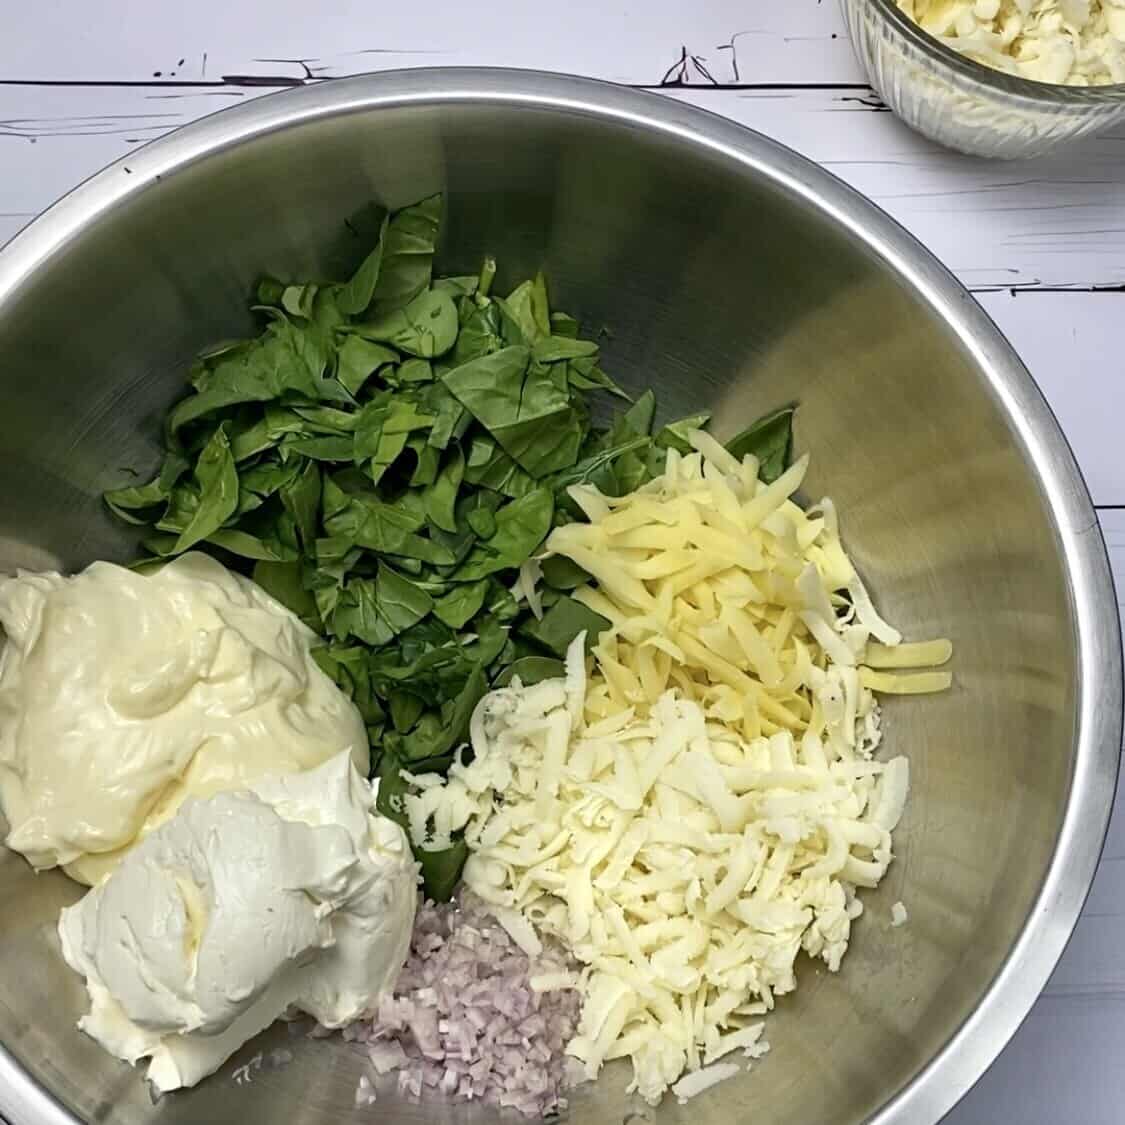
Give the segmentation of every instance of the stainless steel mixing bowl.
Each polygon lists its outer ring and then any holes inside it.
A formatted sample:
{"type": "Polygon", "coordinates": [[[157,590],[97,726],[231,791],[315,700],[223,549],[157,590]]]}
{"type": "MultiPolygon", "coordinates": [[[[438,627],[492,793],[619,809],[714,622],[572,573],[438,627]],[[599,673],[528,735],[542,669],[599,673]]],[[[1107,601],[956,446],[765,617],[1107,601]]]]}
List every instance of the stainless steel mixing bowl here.
{"type": "MultiPolygon", "coordinates": [[[[100,490],[155,465],[161,412],[182,392],[184,364],[200,346],[250,329],[244,301],[257,275],[338,276],[364,249],[342,221],[374,197],[396,206],[443,189],[449,203],[442,266],[468,272],[490,251],[510,279],[544,268],[560,303],[595,329],[607,325],[606,364],[631,389],[655,386],[669,415],[710,407],[721,435],[779,403],[799,401],[798,444],[814,453],[807,495],[833,494],[844,516],[847,541],[887,614],[913,637],[950,635],[956,647],[953,693],[886,705],[887,745],[911,756],[914,788],[890,876],[867,904],[840,974],[801,965],[801,986],[768,1021],[773,1052],[749,1074],[656,1114],[657,1124],[935,1122],[991,1062],[1032,1004],[1067,939],[1093,874],[1111,803],[1120,745],[1120,647],[1111,580],[1093,511],[1069,450],[1025,369],[975,303],[935,260],[884,215],[821,170],[763,138],[684,105],[587,81],[519,72],[433,70],[354,79],[272,96],[188,127],[100,173],[23,232],[0,256],[0,567],[79,567],[97,557],[129,559],[133,542],[99,507],[100,490]],[[901,898],[910,924],[892,930],[889,908],[901,898]]],[[[140,1077],[75,1030],[83,989],[62,964],[53,932],[58,910],[80,893],[59,873],[35,877],[14,854],[0,859],[0,1112],[15,1125],[109,1122],[113,1125],[314,1125],[350,1121],[361,1062],[340,1042],[299,1040],[278,1028],[197,1089],[151,1104],[140,1077]]],[[[627,1119],[626,1076],[614,1069],[576,1097],[570,1119],[602,1125],[627,1119]]],[[[490,1110],[406,1104],[384,1096],[374,1111],[385,1124],[492,1122],[490,1110]]]]}

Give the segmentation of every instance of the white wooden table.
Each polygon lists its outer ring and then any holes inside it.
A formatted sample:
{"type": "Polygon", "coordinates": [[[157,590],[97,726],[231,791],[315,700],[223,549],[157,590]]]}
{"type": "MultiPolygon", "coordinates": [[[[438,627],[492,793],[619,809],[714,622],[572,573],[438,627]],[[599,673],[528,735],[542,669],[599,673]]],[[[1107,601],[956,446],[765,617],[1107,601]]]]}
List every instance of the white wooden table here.
{"type": "MultiPolygon", "coordinates": [[[[370,70],[431,65],[501,65],[569,71],[662,91],[760,130],[821,163],[868,195],[920,237],[974,292],[1023,356],[1071,440],[1097,505],[1117,574],[1125,578],[1125,472],[1117,424],[1125,417],[1121,327],[1125,320],[1125,131],[1103,138],[1058,158],[1011,165],[960,157],[931,146],[902,127],[866,85],[854,59],[834,0],[575,0],[549,7],[520,0],[433,0],[426,6],[382,0],[199,0],[185,5],[143,0],[39,0],[13,8],[0,35],[0,244],[75,183],[133,148],[196,117],[282,87],[370,70]]],[[[1025,1026],[980,1084],[947,1119],[956,1125],[1121,1125],[1125,1114],[1125,796],[1119,802],[1094,888],[1068,950],[1025,1026]]]]}

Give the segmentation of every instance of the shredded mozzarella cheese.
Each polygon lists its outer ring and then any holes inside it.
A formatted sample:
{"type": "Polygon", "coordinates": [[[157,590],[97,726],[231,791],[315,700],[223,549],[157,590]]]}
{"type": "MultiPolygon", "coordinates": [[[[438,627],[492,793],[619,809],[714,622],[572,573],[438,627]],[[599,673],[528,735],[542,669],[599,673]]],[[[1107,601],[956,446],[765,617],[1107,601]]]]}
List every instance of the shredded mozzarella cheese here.
{"type": "MultiPolygon", "coordinates": [[[[632,1058],[635,1089],[653,1103],[680,1078],[740,1048],[760,1051],[761,1026],[744,1011],[764,1012],[795,986],[794,961],[802,948],[835,971],[847,947],[857,885],[875,886],[892,861],[891,838],[905,795],[906,759],[879,762],[870,757],[878,736],[878,714],[868,693],[854,718],[847,713],[798,739],[789,730],[749,741],[707,717],[698,704],[667,691],[644,718],[627,717],[611,731],[606,723],[573,730],[563,680],[528,688],[512,687],[491,693],[478,708],[472,764],[454,764],[444,790],[457,810],[474,801],[476,811],[461,824],[471,851],[464,878],[523,946],[528,923],[561,939],[587,968],[583,1019],[569,1050],[594,1078],[605,1060],[632,1058]],[[547,785],[544,764],[560,741],[565,750],[547,785]],[[842,737],[840,723],[854,723],[853,740],[842,737]]],[[[429,800],[430,786],[406,802],[429,800]]]]}
{"type": "Polygon", "coordinates": [[[897,0],[898,6],[920,26],[953,49],[994,68],[1038,81],[1081,86],[1125,83],[1125,0],[897,0]]]}
{"type": "Polygon", "coordinates": [[[587,677],[583,636],[570,645],[565,678],[495,690],[479,703],[471,723],[472,755],[460,755],[445,780],[420,776],[404,800],[416,845],[436,850],[462,833],[471,850],[463,878],[523,948],[536,946],[536,930],[559,938],[582,965],[583,1013],[569,1051],[592,1080],[606,1061],[632,1059],[633,1089],[654,1104],[669,1087],[684,1099],[737,1072],[731,1052],[755,1059],[767,1050],[759,1017],[796,986],[794,964],[801,949],[837,971],[861,908],[856,888],[877,886],[892,860],[892,834],[903,812],[910,778],[906,757],[877,761],[881,717],[872,691],[940,690],[950,684],[946,672],[898,673],[949,660],[948,641],[901,645],[899,633],[880,618],[842,547],[830,501],[807,513],[791,500],[808,466],[804,457],[770,485],[758,481],[752,457],[739,462],[704,434],[692,433],[693,454],[669,453],[665,474],[629,497],[607,497],[584,485],[571,491],[590,522],[557,528],[547,546],[585,567],[598,583],[576,594],[611,622],[594,648],[595,670],[587,677]]]}

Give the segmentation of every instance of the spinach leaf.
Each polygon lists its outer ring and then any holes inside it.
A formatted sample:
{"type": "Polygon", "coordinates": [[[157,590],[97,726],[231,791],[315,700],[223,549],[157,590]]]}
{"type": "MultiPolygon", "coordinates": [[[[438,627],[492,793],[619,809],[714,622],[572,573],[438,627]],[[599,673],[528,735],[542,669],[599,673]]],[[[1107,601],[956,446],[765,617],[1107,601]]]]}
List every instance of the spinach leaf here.
{"type": "Polygon", "coordinates": [[[457,337],[459,324],[457,310],[451,297],[444,291],[424,290],[403,307],[391,309],[375,320],[352,326],[353,331],[369,341],[385,342],[412,356],[430,358],[443,355],[453,347],[457,337]]]}
{"type": "Polygon", "coordinates": [[[402,577],[389,567],[380,563],[376,583],[376,592],[379,614],[395,635],[415,624],[427,615],[433,609],[433,599],[416,584],[402,577]]]}
{"type": "Polygon", "coordinates": [[[476,582],[458,585],[435,601],[433,612],[444,623],[453,629],[461,629],[482,609],[489,587],[489,579],[483,579],[476,582]]]}
{"type": "Polygon", "coordinates": [[[395,751],[413,763],[445,755],[467,740],[472,712],[489,688],[481,663],[476,663],[457,695],[443,704],[439,714],[430,711],[419,721],[414,730],[390,742],[399,748],[395,751]]]}
{"type": "Polygon", "coordinates": [[[263,420],[268,435],[275,442],[279,441],[290,435],[311,435],[313,432],[309,424],[292,409],[274,401],[266,406],[263,413],[263,420]]]}
{"type": "MultiPolygon", "coordinates": [[[[429,851],[419,848],[415,848],[415,857],[420,865],[426,897],[435,902],[447,902],[453,895],[470,851],[462,838],[445,851],[429,851]]],[[[402,775],[403,767],[395,756],[387,754],[380,765],[380,781],[376,803],[377,810],[409,831],[409,824],[402,802],[404,797],[411,792],[411,787],[402,775]]],[[[449,767],[450,761],[428,762],[429,768],[444,772],[449,767]]],[[[412,769],[417,772],[428,772],[420,769],[412,764],[412,769]]]]}
{"type": "Polygon", "coordinates": [[[548,679],[565,677],[565,663],[559,659],[537,656],[525,656],[516,660],[505,668],[493,682],[493,688],[507,687],[514,678],[518,677],[523,686],[527,687],[548,679]]]}
{"type": "Polygon", "coordinates": [[[351,579],[343,586],[332,617],[332,630],[341,641],[353,636],[374,647],[385,645],[396,635],[424,618],[433,609],[433,602],[429,595],[408,579],[380,562],[376,579],[351,579]]]}
{"type": "Polygon", "coordinates": [[[618,384],[607,375],[592,357],[579,357],[566,361],[567,381],[572,388],[583,391],[600,389],[605,390],[618,397],[629,401],[630,397],[618,384]]]}
{"type": "Polygon", "coordinates": [[[465,462],[460,447],[455,447],[446,460],[433,484],[428,487],[422,495],[427,517],[434,525],[454,535],[458,529],[455,512],[457,497],[464,476],[465,462]]]}
{"type": "Polygon", "coordinates": [[[325,518],[324,525],[330,534],[353,546],[363,547],[381,554],[411,558],[437,565],[452,565],[457,561],[452,552],[439,542],[415,534],[422,524],[400,508],[371,497],[354,497],[348,499],[344,507],[338,512],[325,518]]]}
{"type": "Polygon", "coordinates": [[[442,206],[442,195],[436,194],[392,214],[382,238],[383,252],[378,279],[374,291],[376,312],[381,313],[404,306],[429,286],[442,206]]]}
{"type": "Polygon", "coordinates": [[[281,293],[280,304],[282,309],[293,316],[305,319],[311,319],[313,315],[314,304],[319,288],[317,284],[311,283],[304,285],[293,285],[285,287],[281,293]]]}
{"type": "Polygon", "coordinates": [[[466,513],[466,521],[474,534],[481,539],[490,539],[496,532],[497,527],[495,511],[486,507],[474,507],[466,513]]]}
{"type": "Polygon", "coordinates": [[[563,312],[555,311],[550,314],[550,326],[552,335],[572,339],[577,339],[580,328],[579,322],[574,318],[563,312]]]}
{"type": "Polygon", "coordinates": [[[261,507],[269,497],[276,493],[292,480],[300,470],[300,462],[283,463],[271,457],[247,469],[243,470],[239,477],[239,493],[237,506],[228,524],[261,507]]]}
{"type": "Polygon", "coordinates": [[[792,447],[792,430],[795,408],[787,407],[775,411],[760,419],[727,443],[726,449],[740,460],[747,454],[753,454],[759,461],[759,477],[766,483],[770,483],[778,478],[789,465],[792,447]]]}
{"type": "Polygon", "coordinates": [[[339,603],[347,576],[355,567],[362,555],[361,551],[351,548],[349,543],[342,544],[332,540],[318,539],[317,544],[316,566],[309,575],[305,576],[305,584],[313,595],[319,615],[326,623],[330,621],[339,603]]]}
{"type": "Polygon", "coordinates": [[[497,511],[495,517],[496,528],[493,535],[473,549],[454,575],[456,581],[474,581],[502,570],[519,566],[532,555],[550,530],[554,506],[553,496],[549,490],[540,488],[519,499],[510,501],[497,511]]]}
{"type": "Polygon", "coordinates": [[[570,643],[582,632],[586,632],[586,650],[590,651],[603,631],[611,625],[609,621],[573,598],[563,595],[547,610],[541,621],[530,617],[519,626],[519,633],[543,647],[560,659],[565,656],[570,643]]]}
{"type": "Polygon", "coordinates": [[[440,450],[446,449],[452,439],[460,439],[471,422],[471,417],[461,404],[456,400],[442,382],[437,382],[425,389],[424,405],[434,416],[434,422],[428,438],[428,444],[440,450]]]}
{"type": "Polygon", "coordinates": [[[281,444],[283,455],[298,455],[320,461],[333,462],[350,459],[353,447],[353,438],[348,435],[331,434],[306,437],[295,435],[288,435],[281,444]]]}
{"type": "Polygon", "coordinates": [[[336,294],[337,307],[346,315],[359,315],[366,311],[373,299],[381,268],[390,217],[385,216],[375,246],[350,279],[336,294]]]}
{"type": "Polygon", "coordinates": [[[541,363],[545,363],[582,358],[593,358],[598,355],[599,349],[597,343],[564,337],[546,336],[536,341],[531,350],[533,358],[541,363]]]}
{"type": "Polygon", "coordinates": [[[611,476],[603,472],[619,459],[632,452],[648,448],[651,440],[647,437],[633,437],[581,460],[571,468],[564,470],[552,478],[552,484],[555,489],[560,491],[574,484],[585,483],[595,483],[608,495],[619,495],[611,476]]]}
{"type": "Polygon", "coordinates": [[[520,498],[536,488],[536,480],[519,465],[485,433],[477,433],[472,438],[464,478],[470,484],[495,491],[512,498],[520,498]]]}
{"type": "Polygon", "coordinates": [[[420,865],[426,896],[436,903],[444,903],[450,900],[460,881],[463,870],[469,855],[469,848],[462,837],[454,841],[450,848],[442,851],[428,851],[420,848],[414,853],[420,865]]]}
{"type": "Polygon", "coordinates": [[[630,407],[618,420],[618,426],[640,436],[651,435],[655,414],[656,401],[654,392],[649,388],[639,396],[630,407]]]}
{"type": "Polygon", "coordinates": [[[280,494],[283,505],[293,520],[302,545],[306,553],[312,553],[318,533],[321,492],[321,470],[312,460],[304,462],[292,478],[281,487],[280,494]]]}
{"type": "Polygon", "coordinates": [[[298,557],[296,549],[276,539],[268,540],[254,536],[242,530],[233,528],[217,530],[207,537],[205,542],[247,559],[275,562],[295,561],[298,557]]]}
{"type": "Polygon", "coordinates": [[[471,297],[477,292],[480,284],[479,277],[475,275],[461,275],[434,279],[431,287],[436,290],[444,291],[454,298],[461,297],[471,297]]]}
{"type": "Polygon", "coordinates": [[[432,446],[422,437],[414,435],[407,442],[407,449],[411,450],[416,456],[416,465],[409,481],[410,487],[423,488],[433,484],[436,480],[440,469],[441,459],[441,452],[432,446]]]}
{"type": "Polygon", "coordinates": [[[132,486],[106,492],[103,497],[107,505],[119,518],[135,525],[143,525],[153,521],[149,518],[130,514],[136,511],[155,508],[167,502],[178,480],[190,467],[190,463],[179,451],[171,451],[166,455],[160,471],[153,480],[142,486],[132,486]]]}
{"type": "Polygon", "coordinates": [[[174,437],[188,424],[224,408],[245,402],[268,402],[286,394],[295,394],[314,401],[323,397],[325,381],[322,376],[329,358],[320,342],[310,333],[296,327],[283,317],[274,320],[259,339],[246,348],[222,354],[209,365],[197,381],[195,394],[181,401],[169,414],[166,425],[169,436],[174,437]]]}
{"type": "Polygon", "coordinates": [[[559,555],[551,555],[540,563],[543,582],[548,586],[557,590],[573,590],[591,581],[591,576],[584,569],[565,556],[559,555]]]}
{"type": "Polygon", "coordinates": [[[292,408],[292,415],[304,425],[300,428],[291,432],[307,432],[343,436],[354,432],[358,422],[358,415],[351,411],[342,410],[331,406],[317,405],[315,406],[296,406],[292,408]]]}
{"type": "Polygon", "coordinates": [[[494,301],[481,306],[473,302],[463,302],[460,317],[460,332],[450,359],[453,366],[459,366],[479,357],[501,350],[504,345],[501,329],[499,307],[494,301]]]}
{"type": "Polygon", "coordinates": [[[686,436],[688,430],[701,429],[708,423],[710,417],[709,413],[703,412],[686,417],[663,427],[654,439],[657,445],[663,448],[673,448],[683,454],[690,454],[693,450],[686,436]]]}
{"type": "Polygon", "coordinates": [[[371,376],[382,369],[397,363],[399,359],[398,353],[385,345],[368,340],[358,335],[350,334],[345,337],[338,351],[336,377],[349,393],[355,396],[371,376]]]}
{"type": "Polygon", "coordinates": [[[142,545],[152,558],[143,558],[133,565],[139,568],[146,566],[155,559],[161,560],[172,557],[176,553],[175,549],[178,536],[173,534],[148,536],[142,541],[142,545]]]}
{"type": "Polygon", "coordinates": [[[186,529],[197,512],[199,505],[199,487],[193,480],[177,485],[170,494],[167,505],[160,518],[155,521],[155,527],[161,531],[173,532],[178,536],[186,529]]]}
{"type": "Polygon", "coordinates": [[[512,346],[455,368],[442,378],[446,386],[521,467],[533,477],[538,478],[575,464],[585,428],[566,388],[550,375],[550,370],[530,363],[530,352],[526,347],[512,346]]]}
{"type": "Polygon", "coordinates": [[[396,732],[404,733],[410,730],[417,722],[425,710],[425,701],[415,694],[405,691],[401,691],[390,697],[389,706],[391,720],[396,732]]]}
{"type": "Polygon", "coordinates": [[[499,659],[508,647],[510,640],[510,621],[518,615],[519,611],[510,592],[500,588],[504,603],[497,611],[485,613],[474,619],[475,640],[465,645],[465,650],[469,657],[482,669],[489,669],[499,659]]]}
{"type": "Polygon", "coordinates": [[[469,659],[455,632],[432,616],[399,636],[396,648],[370,654],[370,673],[379,693],[390,695],[406,685],[416,690],[425,690],[437,701],[448,699],[460,691],[472,670],[473,661],[469,659]]]}
{"type": "MultiPolygon", "coordinates": [[[[159,496],[149,504],[119,504],[110,496],[119,493],[133,493],[140,495],[142,490],[151,486],[140,486],[140,487],[115,490],[114,494],[106,493],[103,498],[107,506],[116,517],[126,523],[136,526],[146,526],[153,522],[151,513],[138,512],[140,509],[158,504],[165,498],[159,496]]],[[[151,494],[156,495],[154,490],[151,494]]]]}
{"type": "Polygon", "coordinates": [[[434,420],[433,416],[420,413],[415,403],[404,396],[374,399],[365,406],[359,417],[354,440],[354,457],[357,462],[369,460],[372,480],[377,483],[406,447],[412,432],[431,428],[434,420]]]}
{"type": "Polygon", "coordinates": [[[250,406],[243,408],[243,416],[231,422],[228,431],[232,454],[236,462],[243,462],[268,450],[276,444],[276,439],[270,432],[265,416],[260,413],[256,407],[250,406]]]}
{"type": "Polygon", "coordinates": [[[549,304],[544,277],[540,272],[535,279],[523,282],[504,299],[498,302],[503,312],[517,331],[517,335],[510,341],[531,345],[543,338],[550,336],[551,328],[549,304]]]}
{"type": "Polygon", "coordinates": [[[198,505],[191,519],[180,534],[174,548],[174,553],[181,553],[210,536],[221,527],[234,512],[238,504],[239,482],[225,427],[221,426],[214,431],[196,462],[193,476],[199,491],[198,505]]]}
{"type": "Polygon", "coordinates": [[[413,357],[404,361],[395,371],[394,380],[397,385],[404,385],[412,383],[428,383],[433,381],[434,377],[433,365],[428,359],[413,357]]]}
{"type": "Polygon", "coordinates": [[[312,654],[318,664],[341,688],[352,699],[369,729],[378,725],[385,718],[385,713],[377,698],[370,672],[370,653],[362,646],[331,644],[314,648],[312,654]]]}
{"type": "Polygon", "coordinates": [[[303,583],[301,563],[295,559],[287,562],[267,560],[261,560],[255,563],[251,577],[263,590],[289,609],[306,623],[317,629],[321,627],[315,599],[303,583]]]}

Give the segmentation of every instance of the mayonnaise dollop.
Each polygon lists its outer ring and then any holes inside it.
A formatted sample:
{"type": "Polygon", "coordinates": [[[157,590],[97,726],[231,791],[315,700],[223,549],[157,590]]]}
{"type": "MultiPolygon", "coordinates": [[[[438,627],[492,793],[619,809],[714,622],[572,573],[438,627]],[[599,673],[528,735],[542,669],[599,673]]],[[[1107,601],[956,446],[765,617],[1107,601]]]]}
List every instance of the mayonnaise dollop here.
{"type": "Polygon", "coordinates": [[[10,825],[6,843],[40,869],[64,865],[73,877],[92,885],[111,871],[125,849],[172,816],[186,798],[242,788],[266,774],[309,770],[346,750],[366,777],[369,748],[361,715],[310,656],[315,634],[261,589],[208,556],[192,552],[145,576],[101,561],[75,576],[26,573],[0,580],[0,621],[8,637],[0,658],[0,808],[10,825]]]}
{"type": "Polygon", "coordinates": [[[193,1085],[216,1069],[242,1044],[292,1008],[308,1013],[325,1026],[337,1027],[373,1010],[383,992],[392,988],[407,954],[416,905],[417,869],[404,833],[395,823],[373,812],[373,793],[345,753],[309,772],[263,778],[244,791],[191,800],[126,855],[111,876],[60,917],[59,933],[66,962],[85,977],[92,1008],[78,1025],[114,1055],[130,1062],[149,1057],[148,1078],[160,1092],[193,1085]]]}

